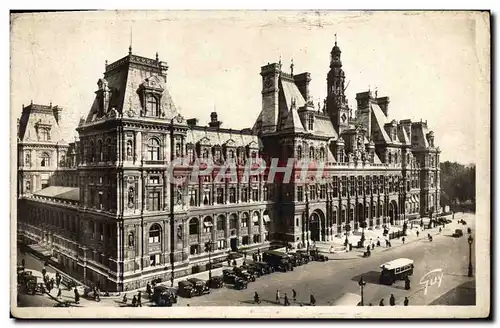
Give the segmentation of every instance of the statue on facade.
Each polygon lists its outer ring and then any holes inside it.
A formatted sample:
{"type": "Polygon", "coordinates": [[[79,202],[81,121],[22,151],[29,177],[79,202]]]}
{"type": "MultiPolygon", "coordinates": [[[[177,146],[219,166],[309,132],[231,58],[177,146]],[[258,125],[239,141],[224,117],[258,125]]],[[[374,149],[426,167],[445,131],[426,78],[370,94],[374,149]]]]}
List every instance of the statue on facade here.
{"type": "Polygon", "coordinates": [[[26,152],[25,163],[28,166],[30,166],[31,162],[31,156],[29,152],[27,154],[26,152]]]}
{"type": "Polygon", "coordinates": [[[177,187],[177,204],[180,205],[183,203],[182,199],[183,197],[181,187],[179,187],[181,186],[177,187]]]}
{"type": "Polygon", "coordinates": [[[135,203],[135,192],[133,187],[130,187],[128,191],[128,205],[129,207],[133,207],[135,203]]]}
{"type": "Polygon", "coordinates": [[[177,236],[179,240],[182,240],[183,235],[182,232],[182,225],[179,225],[177,229],[177,236]]]}
{"type": "Polygon", "coordinates": [[[126,151],[127,157],[129,160],[132,156],[132,142],[130,141],[127,142],[127,147],[126,151]]]}

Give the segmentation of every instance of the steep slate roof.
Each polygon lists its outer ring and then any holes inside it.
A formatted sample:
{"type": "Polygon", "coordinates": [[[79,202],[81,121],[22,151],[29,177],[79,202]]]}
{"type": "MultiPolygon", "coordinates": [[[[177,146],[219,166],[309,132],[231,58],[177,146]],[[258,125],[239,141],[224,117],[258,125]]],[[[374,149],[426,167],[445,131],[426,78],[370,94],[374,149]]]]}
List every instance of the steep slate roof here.
{"type": "Polygon", "coordinates": [[[315,119],[314,126],[315,124],[314,134],[331,137],[337,139],[338,135],[333,126],[332,123],[328,117],[316,116],[315,119]]]}
{"type": "Polygon", "coordinates": [[[62,199],[64,200],[79,201],[80,199],[79,187],[73,187],[53,186],[49,186],[34,193],[34,195],[53,198],[62,199]]]}
{"type": "Polygon", "coordinates": [[[406,145],[410,145],[410,143],[411,143],[407,134],[403,126],[399,125],[398,128],[398,133],[397,131],[398,137],[401,142],[402,143],[406,145]]]}
{"type": "Polygon", "coordinates": [[[19,128],[18,132],[20,141],[38,141],[35,125],[38,123],[45,125],[50,125],[50,140],[46,143],[63,142],[63,137],[61,128],[53,112],[61,108],[43,105],[31,104],[23,108],[23,109],[19,123],[19,128]]]}
{"type": "MultiPolygon", "coordinates": [[[[111,94],[108,108],[105,108],[104,113],[114,107],[118,112],[125,113],[132,108],[137,118],[142,108],[141,100],[138,93],[140,85],[147,79],[155,79],[163,90],[160,104],[161,108],[165,113],[165,119],[169,120],[178,114],[178,112],[167,87],[166,75],[161,72],[164,66],[159,61],[131,54],[107,66],[103,79],[106,81],[111,94]]],[[[98,109],[97,97],[95,99],[84,123],[89,123],[93,122],[97,119],[98,109]]]]}
{"type": "Polygon", "coordinates": [[[232,131],[228,130],[220,129],[219,130],[201,127],[195,127],[187,130],[186,143],[190,143],[197,144],[201,139],[207,138],[210,145],[219,145],[221,146],[229,142],[236,147],[245,147],[253,142],[260,146],[260,139],[256,135],[252,135],[241,133],[237,130],[232,131]]]}
{"type": "Polygon", "coordinates": [[[387,118],[378,105],[378,104],[371,103],[370,105],[373,115],[372,119],[374,119],[372,123],[373,125],[374,123],[377,128],[377,129],[382,137],[383,141],[387,143],[391,143],[391,138],[390,138],[385,130],[384,125],[389,122],[387,118]]]}

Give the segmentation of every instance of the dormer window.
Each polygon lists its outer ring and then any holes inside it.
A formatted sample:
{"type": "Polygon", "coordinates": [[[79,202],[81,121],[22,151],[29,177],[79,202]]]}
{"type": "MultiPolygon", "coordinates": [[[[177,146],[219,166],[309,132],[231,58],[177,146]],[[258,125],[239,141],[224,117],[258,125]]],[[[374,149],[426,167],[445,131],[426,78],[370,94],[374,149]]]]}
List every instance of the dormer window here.
{"type": "Polygon", "coordinates": [[[49,129],[42,129],[41,132],[41,141],[49,141],[50,139],[50,134],[49,129]]]}
{"type": "Polygon", "coordinates": [[[309,130],[313,130],[314,126],[314,117],[312,114],[307,117],[307,129],[309,130]]]}
{"type": "Polygon", "coordinates": [[[156,117],[160,116],[159,105],[158,99],[154,96],[153,95],[149,95],[147,96],[146,107],[146,115],[148,116],[152,116],[156,117]]]}

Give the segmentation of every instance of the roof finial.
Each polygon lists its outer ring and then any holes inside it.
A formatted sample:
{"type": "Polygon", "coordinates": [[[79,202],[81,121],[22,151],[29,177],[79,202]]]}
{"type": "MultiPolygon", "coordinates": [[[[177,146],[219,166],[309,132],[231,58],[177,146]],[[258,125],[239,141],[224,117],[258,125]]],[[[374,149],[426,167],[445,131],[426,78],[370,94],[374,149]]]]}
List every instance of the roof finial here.
{"type": "Polygon", "coordinates": [[[157,51],[156,54],[156,61],[159,61],[159,56],[157,51]]]}
{"type": "Polygon", "coordinates": [[[282,61],[282,57],[280,53],[279,60],[278,64],[280,69],[281,69],[282,61]]]}
{"type": "Polygon", "coordinates": [[[375,87],[375,98],[379,97],[378,96],[378,89],[379,88],[375,87]]]}
{"type": "Polygon", "coordinates": [[[335,32],[335,47],[337,44],[337,35],[335,32]]]}
{"type": "Polygon", "coordinates": [[[293,57],[291,60],[290,70],[291,68],[291,74],[293,77],[293,67],[294,69],[293,57]]]}

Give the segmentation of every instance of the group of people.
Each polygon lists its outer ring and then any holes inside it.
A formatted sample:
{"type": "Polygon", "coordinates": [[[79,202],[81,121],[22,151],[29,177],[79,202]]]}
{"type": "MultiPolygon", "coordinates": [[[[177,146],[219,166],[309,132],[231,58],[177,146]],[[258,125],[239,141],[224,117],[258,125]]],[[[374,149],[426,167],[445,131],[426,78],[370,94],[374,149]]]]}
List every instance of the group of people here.
{"type": "MultiPolygon", "coordinates": [[[[283,305],[285,306],[289,306],[291,305],[290,300],[287,293],[284,293],[283,300],[283,305]]],[[[276,293],[276,304],[281,304],[281,295],[279,290],[277,290],[276,293]]],[[[310,305],[314,306],[317,303],[313,294],[310,294],[310,305]]],[[[255,291],[254,297],[254,301],[255,303],[260,304],[260,299],[259,294],[255,291]]],[[[295,303],[297,299],[297,293],[295,289],[292,289],[292,299],[295,303]]]]}
{"type": "MultiPolygon", "coordinates": [[[[131,303],[133,307],[142,307],[142,296],[141,291],[138,291],[138,294],[133,296],[132,301],[132,303],[131,303]]],[[[124,304],[127,304],[128,301],[127,294],[124,294],[123,298],[122,300],[124,304]]],[[[148,284],[149,286],[149,283],[148,284]]]]}
{"type": "MultiPolygon", "coordinates": [[[[394,306],[396,305],[396,301],[394,296],[395,295],[391,294],[389,301],[390,306],[394,306]]],[[[408,297],[405,297],[404,302],[403,301],[404,306],[408,306],[409,305],[409,301],[408,297]]],[[[379,303],[379,306],[384,306],[384,299],[381,299],[379,303]]],[[[367,304],[370,306],[372,306],[372,303],[367,304]]]]}

